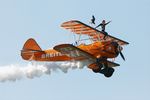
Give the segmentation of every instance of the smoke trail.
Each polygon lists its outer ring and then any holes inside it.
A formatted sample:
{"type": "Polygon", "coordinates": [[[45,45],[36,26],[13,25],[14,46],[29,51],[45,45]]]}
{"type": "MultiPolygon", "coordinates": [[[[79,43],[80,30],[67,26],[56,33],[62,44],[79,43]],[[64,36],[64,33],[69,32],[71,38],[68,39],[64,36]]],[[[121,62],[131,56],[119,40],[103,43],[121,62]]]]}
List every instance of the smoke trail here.
{"type": "Polygon", "coordinates": [[[66,62],[62,63],[44,63],[32,64],[30,63],[25,66],[17,65],[15,65],[11,64],[13,65],[4,66],[0,66],[0,82],[10,81],[14,81],[19,80],[26,77],[27,78],[33,79],[33,78],[42,76],[44,74],[50,75],[52,71],[55,71],[60,70],[65,73],[67,73],[69,69],[83,68],[84,66],[84,64],[79,62],[66,62]]]}

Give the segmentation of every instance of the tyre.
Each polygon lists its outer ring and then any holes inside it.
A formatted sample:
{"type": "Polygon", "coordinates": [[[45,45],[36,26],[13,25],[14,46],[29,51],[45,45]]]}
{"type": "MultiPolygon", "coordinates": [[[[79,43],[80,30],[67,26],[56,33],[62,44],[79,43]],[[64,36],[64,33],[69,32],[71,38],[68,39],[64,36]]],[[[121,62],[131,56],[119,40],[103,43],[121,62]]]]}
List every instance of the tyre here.
{"type": "Polygon", "coordinates": [[[104,71],[104,73],[103,73],[105,77],[111,77],[113,75],[114,69],[112,68],[105,68],[104,71]]]}

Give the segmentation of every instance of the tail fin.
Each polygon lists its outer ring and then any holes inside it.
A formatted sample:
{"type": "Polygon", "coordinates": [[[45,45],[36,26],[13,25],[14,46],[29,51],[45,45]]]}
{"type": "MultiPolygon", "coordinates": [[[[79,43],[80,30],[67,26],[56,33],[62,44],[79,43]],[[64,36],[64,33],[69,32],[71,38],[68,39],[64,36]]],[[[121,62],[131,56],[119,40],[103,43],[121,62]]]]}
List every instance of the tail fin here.
{"type": "Polygon", "coordinates": [[[23,50],[37,50],[41,51],[42,50],[35,40],[31,38],[29,39],[25,42],[25,43],[23,47],[23,50]]]}
{"type": "Polygon", "coordinates": [[[34,59],[34,53],[38,51],[42,51],[42,50],[35,40],[31,38],[27,40],[24,45],[22,50],[21,51],[21,55],[24,60],[30,60],[34,59]]]}

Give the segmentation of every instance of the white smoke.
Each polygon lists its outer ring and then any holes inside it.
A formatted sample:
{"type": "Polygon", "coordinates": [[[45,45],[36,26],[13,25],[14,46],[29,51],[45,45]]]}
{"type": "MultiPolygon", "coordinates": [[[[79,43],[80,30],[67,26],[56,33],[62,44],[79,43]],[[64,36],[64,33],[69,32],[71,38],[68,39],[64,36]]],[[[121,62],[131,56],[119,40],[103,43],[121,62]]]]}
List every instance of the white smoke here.
{"type": "Polygon", "coordinates": [[[32,64],[30,63],[25,66],[17,65],[11,64],[13,65],[4,66],[0,66],[0,82],[10,81],[14,81],[19,80],[23,78],[28,78],[33,79],[33,78],[42,76],[44,74],[50,75],[51,73],[52,72],[57,70],[61,70],[62,72],[67,73],[69,69],[83,68],[85,64],[84,64],[80,62],[66,62],[62,63],[44,63],[32,64]]]}

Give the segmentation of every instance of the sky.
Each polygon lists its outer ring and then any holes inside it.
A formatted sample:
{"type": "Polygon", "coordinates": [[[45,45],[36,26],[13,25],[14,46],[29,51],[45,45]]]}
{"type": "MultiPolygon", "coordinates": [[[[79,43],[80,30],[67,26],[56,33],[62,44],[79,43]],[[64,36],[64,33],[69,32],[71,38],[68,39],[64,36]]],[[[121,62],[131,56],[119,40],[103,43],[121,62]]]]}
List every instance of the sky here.
{"type": "Polygon", "coordinates": [[[150,34],[149,26],[150,20],[150,1],[148,0],[0,0],[0,52],[0,68],[12,64],[17,64],[21,65],[28,64],[28,62],[23,60],[20,55],[20,51],[25,41],[29,38],[33,38],[36,40],[43,50],[50,48],[58,44],[65,43],[72,43],[73,41],[72,34],[60,27],[61,23],[71,20],[79,20],[89,25],[89,21],[94,14],[96,18],[96,24],[98,24],[104,19],[107,21],[112,21],[106,28],[107,32],[112,35],[129,42],[130,44],[124,47],[123,53],[124,53],[126,60],[127,61],[123,61],[120,56],[116,60],[121,66],[115,68],[115,72],[111,78],[105,78],[102,74],[98,74],[94,73],[90,70],[85,67],[82,69],[71,70],[66,74],[60,71],[54,72],[50,75],[44,75],[39,78],[29,79],[26,78],[12,82],[9,81],[0,83],[0,100],[98,100],[142,100],[150,100],[150,66],[149,62],[150,50],[150,38],[149,40],[150,34]]]}

